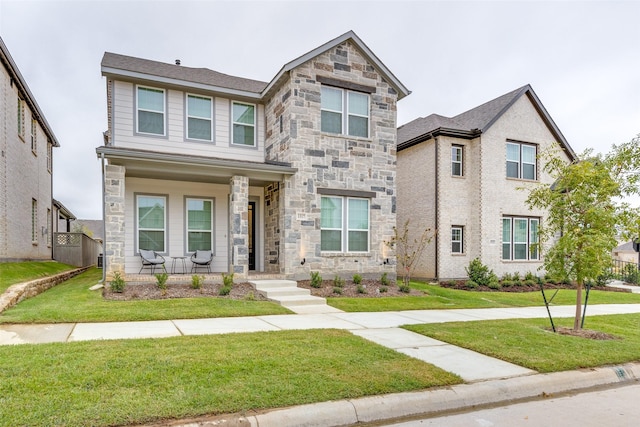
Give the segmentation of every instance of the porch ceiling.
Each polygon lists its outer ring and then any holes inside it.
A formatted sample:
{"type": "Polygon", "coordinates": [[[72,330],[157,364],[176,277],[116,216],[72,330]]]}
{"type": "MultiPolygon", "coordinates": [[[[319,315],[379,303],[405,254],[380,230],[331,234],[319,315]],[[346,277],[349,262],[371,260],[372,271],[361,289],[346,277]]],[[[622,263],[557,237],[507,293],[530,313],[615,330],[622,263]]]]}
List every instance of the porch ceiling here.
{"type": "Polygon", "coordinates": [[[246,162],[234,160],[153,152],[142,150],[134,150],[103,146],[96,149],[98,156],[109,160],[109,164],[124,166],[126,170],[126,176],[143,178],[227,184],[232,176],[247,176],[251,186],[265,186],[271,182],[282,181],[285,176],[294,174],[297,170],[288,166],[264,163],[246,162]]]}

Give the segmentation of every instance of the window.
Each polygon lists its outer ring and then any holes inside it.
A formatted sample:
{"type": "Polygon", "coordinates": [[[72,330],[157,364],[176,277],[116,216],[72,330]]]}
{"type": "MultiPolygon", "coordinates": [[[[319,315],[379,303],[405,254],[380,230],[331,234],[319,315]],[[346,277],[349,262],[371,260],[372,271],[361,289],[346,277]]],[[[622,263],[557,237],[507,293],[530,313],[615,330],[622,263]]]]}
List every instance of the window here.
{"type": "Polygon", "coordinates": [[[25,101],[19,97],[18,96],[17,116],[18,134],[24,141],[25,133],[25,101]]]}
{"type": "Polygon", "coordinates": [[[359,137],[368,137],[369,125],[369,95],[363,93],[323,86],[321,90],[321,131],[330,133],[343,134],[359,137]]]}
{"type": "Polygon", "coordinates": [[[186,198],[186,216],[187,252],[194,252],[197,250],[213,250],[212,244],[213,240],[213,200],[209,199],[204,199],[186,198]]]}
{"type": "Polygon", "coordinates": [[[47,208],[47,230],[46,228],[47,235],[47,246],[51,248],[52,240],[52,220],[51,209],[47,208]]]}
{"type": "Polygon", "coordinates": [[[166,247],[166,197],[162,196],[139,195],[136,197],[137,207],[137,222],[138,228],[137,233],[138,249],[153,250],[157,252],[164,252],[166,247]]]}
{"type": "Polygon", "coordinates": [[[369,199],[326,196],[322,196],[321,201],[321,251],[348,252],[369,252],[369,199]]]}
{"type": "Polygon", "coordinates": [[[50,174],[52,170],[52,150],[53,146],[51,142],[51,141],[48,140],[47,143],[47,169],[50,174]]]}
{"type": "Polygon", "coordinates": [[[208,141],[212,141],[212,133],[213,123],[212,116],[212,99],[213,98],[193,95],[187,95],[187,138],[192,139],[208,141]]]}
{"type": "Polygon", "coordinates": [[[137,86],[137,132],[142,133],[160,135],[165,135],[165,91],[161,89],[156,89],[147,87],[137,86]]]}
{"type": "Polygon", "coordinates": [[[463,176],[463,147],[459,145],[453,145],[451,152],[451,170],[452,176],[463,176]]]}
{"type": "Polygon", "coordinates": [[[255,106],[253,105],[234,102],[232,104],[233,126],[233,136],[232,143],[238,145],[251,146],[255,146],[255,106]]]}
{"type": "Polygon", "coordinates": [[[536,146],[534,145],[508,142],[507,145],[507,159],[506,163],[507,177],[514,178],[518,178],[532,180],[536,180],[536,146]]]}
{"type": "Polygon", "coordinates": [[[455,254],[463,254],[463,226],[451,226],[451,252],[455,254]]]}
{"type": "Polygon", "coordinates": [[[33,244],[37,244],[38,242],[38,237],[37,230],[38,222],[37,201],[36,199],[32,199],[31,213],[32,219],[31,217],[32,222],[31,227],[31,239],[33,244]]]}
{"type": "Polygon", "coordinates": [[[503,217],[502,234],[502,260],[539,260],[539,239],[538,235],[539,227],[539,218],[534,218],[503,217]]]}
{"type": "Polygon", "coordinates": [[[31,124],[31,149],[34,154],[37,154],[37,121],[32,119],[31,124]]]}

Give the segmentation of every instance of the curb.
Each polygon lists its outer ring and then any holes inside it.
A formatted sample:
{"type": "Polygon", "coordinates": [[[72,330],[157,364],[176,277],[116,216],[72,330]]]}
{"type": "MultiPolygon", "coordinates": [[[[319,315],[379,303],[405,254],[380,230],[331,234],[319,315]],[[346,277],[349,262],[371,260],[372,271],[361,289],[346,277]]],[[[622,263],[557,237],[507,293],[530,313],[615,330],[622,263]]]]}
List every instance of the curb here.
{"type": "Polygon", "coordinates": [[[177,427],[328,427],[348,426],[359,423],[386,421],[410,417],[425,417],[449,411],[471,409],[489,405],[506,404],[563,393],[583,391],[594,388],[640,381],[640,362],[622,365],[517,377],[458,385],[445,388],[416,392],[401,393],[311,404],[276,410],[250,416],[227,415],[183,424],[179,422],[171,425],[177,427]]]}

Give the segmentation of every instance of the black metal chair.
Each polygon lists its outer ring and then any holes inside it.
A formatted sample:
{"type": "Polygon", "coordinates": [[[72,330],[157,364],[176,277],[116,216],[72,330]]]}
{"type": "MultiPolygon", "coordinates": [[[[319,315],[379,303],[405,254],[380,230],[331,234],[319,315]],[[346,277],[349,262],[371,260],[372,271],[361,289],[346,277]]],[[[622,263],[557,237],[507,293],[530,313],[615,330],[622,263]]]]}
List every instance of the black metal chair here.
{"type": "Polygon", "coordinates": [[[211,274],[211,270],[210,266],[213,258],[213,254],[211,250],[196,250],[191,257],[192,267],[191,272],[197,271],[197,268],[207,268],[207,272],[211,274]]]}
{"type": "Polygon", "coordinates": [[[140,274],[145,267],[150,268],[151,270],[151,274],[154,274],[155,268],[158,266],[162,267],[162,270],[166,271],[164,264],[165,264],[165,259],[159,254],[152,250],[146,250],[140,249],[139,254],[142,260],[142,264],[139,273],[140,274]]]}

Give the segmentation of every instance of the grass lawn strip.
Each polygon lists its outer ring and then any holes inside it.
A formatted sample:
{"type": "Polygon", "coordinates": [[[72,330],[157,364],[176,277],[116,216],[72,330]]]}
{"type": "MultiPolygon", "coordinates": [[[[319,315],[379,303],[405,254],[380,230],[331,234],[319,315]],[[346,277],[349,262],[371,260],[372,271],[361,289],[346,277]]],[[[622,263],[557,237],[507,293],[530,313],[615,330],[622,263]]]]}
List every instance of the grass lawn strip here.
{"type": "Polygon", "coordinates": [[[62,272],[74,269],[76,267],[51,261],[32,261],[28,262],[18,262],[0,263],[0,293],[4,292],[6,289],[12,285],[54,275],[62,272]]]}
{"type": "Polygon", "coordinates": [[[160,419],[181,418],[208,414],[231,413],[388,393],[402,392],[460,383],[460,378],[433,366],[372,343],[345,331],[331,330],[311,330],[140,340],[93,341],[59,344],[0,346],[0,360],[4,361],[0,376],[0,426],[28,425],[33,426],[102,426],[152,422],[160,419]]]}
{"type": "MultiPolygon", "coordinates": [[[[586,315],[585,328],[610,334],[620,339],[608,340],[594,340],[558,334],[546,329],[551,327],[548,319],[523,319],[412,325],[403,327],[408,330],[500,359],[541,372],[552,372],[640,361],[640,314],[593,316],[586,315]]],[[[554,319],[556,326],[572,327],[573,319],[554,319]]]]}
{"type": "Polygon", "coordinates": [[[100,291],[89,291],[88,288],[96,284],[102,277],[101,269],[94,268],[52,288],[37,296],[23,301],[0,315],[0,323],[54,323],[132,321],[203,318],[249,316],[291,313],[285,308],[272,302],[232,300],[221,298],[195,298],[129,301],[109,301],[104,299],[100,291]]]}

